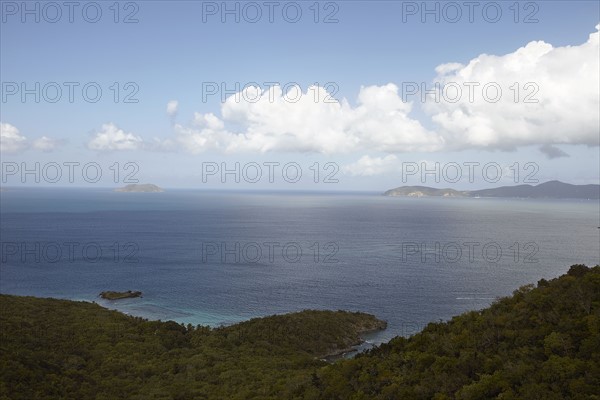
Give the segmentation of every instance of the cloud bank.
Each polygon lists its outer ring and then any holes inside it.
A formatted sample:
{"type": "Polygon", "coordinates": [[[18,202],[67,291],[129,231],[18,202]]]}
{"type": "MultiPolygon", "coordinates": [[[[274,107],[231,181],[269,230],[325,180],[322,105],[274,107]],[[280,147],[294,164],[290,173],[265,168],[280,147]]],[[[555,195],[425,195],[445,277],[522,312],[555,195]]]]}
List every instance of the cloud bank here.
{"type": "MultiPolygon", "coordinates": [[[[501,56],[482,54],[466,64],[443,64],[436,68],[437,76],[436,80],[442,83],[454,82],[464,87],[465,83],[472,82],[482,84],[475,91],[474,102],[464,95],[457,102],[441,101],[424,103],[426,109],[451,148],[479,148],[509,150],[526,145],[581,144],[598,147],[600,126],[599,75],[599,24],[596,32],[591,34],[587,42],[578,46],[555,47],[542,41],[532,42],[512,53],[501,56]],[[488,82],[497,82],[503,93],[497,102],[485,101],[480,88],[488,82]]],[[[496,97],[492,89],[490,97],[496,97]]]]}
{"type": "Polygon", "coordinates": [[[248,152],[266,153],[271,151],[292,152],[310,152],[326,154],[345,153],[368,149],[387,152],[434,151],[443,148],[443,138],[425,129],[419,122],[408,117],[412,104],[402,102],[397,85],[389,84],[381,87],[362,87],[359,93],[356,107],[351,107],[346,100],[328,102],[329,93],[321,87],[310,87],[293,103],[278,85],[264,90],[257,87],[247,87],[236,102],[236,96],[229,97],[221,106],[221,118],[211,114],[196,113],[190,126],[176,125],[175,130],[179,143],[189,152],[198,153],[207,150],[219,150],[225,153],[248,152]],[[228,123],[244,127],[241,131],[234,132],[225,128],[228,123]],[[259,99],[252,102],[246,99],[259,99]]]}
{"type": "MultiPolygon", "coordinates": [[[[91,149],[102,151],[146,149],[198,153],[216,151],[226,154],[235,153],[300,152],[330,155],[358,152],[389,153],[452,151],[469,149],[512,150],[522,146],[536,145],[550,159],[567,155],[555,145],[577,145],[598,146],[600,126],[599,37],[600,24],[585,43],[575,46],[555,47],[542,41],[533,41],[511,53],[499,56],[482,54],[465,63],[448,63],[437,66],[435,80],[426,85],[429,90],[439,83],[442,93],[419,96],[403,102],[404,86],[391,83],[386,85],[361,87],[354,106],[347,99],[336,100],[322,87],[311,86],[304,92],[295,87],[284,93],[279,85],[267,88],[249,87],[228,98],[221,106],[218,114],[196,112],[190,123],[173,125],[174,136],[166,140],[145,144],[140,136],[124,132],[113,124],[106,124],[87,146],[91,149]],[[425,125],[410,114],[417,103],[431,120],[425,125]],[[463,88],[459,98],[452,89],[463,88]]],[[[362,166],[367,175],[391,162],[390,158],[365,156],[356,163],[355,168],[362,166]]],[[[172,118],[176,115],[179,103],[173,99],[167,105],[167,114],[172,118]]],[[[18,139],[12,139],[12,146],[18,146],[18,139]]]]}

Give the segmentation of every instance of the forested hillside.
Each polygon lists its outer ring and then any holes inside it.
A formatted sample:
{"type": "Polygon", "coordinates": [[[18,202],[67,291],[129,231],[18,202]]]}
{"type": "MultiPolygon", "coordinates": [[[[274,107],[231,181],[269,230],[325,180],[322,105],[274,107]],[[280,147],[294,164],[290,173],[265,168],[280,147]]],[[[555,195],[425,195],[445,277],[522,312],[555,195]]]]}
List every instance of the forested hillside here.
{"type": "Polygon", "coordinates": [[[321,398],[334,399],[541,399],[600,399],[600,267],[589,268],[579,265],[570,267],[569,273],[551,281],[541,280],[535,289],[532,284],[516,290],[512,297],[501,299],[485,310],[470,312],[454,318],[447,323],[431,323],[420,333],[408,339],[399,337],[363,356],[320,370],[313,382],[321,398]]]}

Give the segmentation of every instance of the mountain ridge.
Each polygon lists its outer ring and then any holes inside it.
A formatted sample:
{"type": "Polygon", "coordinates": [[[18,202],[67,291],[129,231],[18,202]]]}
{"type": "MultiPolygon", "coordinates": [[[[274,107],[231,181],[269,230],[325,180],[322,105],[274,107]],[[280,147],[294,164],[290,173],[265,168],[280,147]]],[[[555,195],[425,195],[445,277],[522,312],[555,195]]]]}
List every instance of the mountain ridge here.
{"type": "Polygon", "coordinates": [[[382,195],[394,197],[469,197],[473,198],[482,197],[521,198],[543,198],[566,199],[600,199],[600,185],[593,184],[581,185],[574,185],[554,180],[535,185],[526,184],[511,186],[502,186],[494,188],[475,190],[466,190],[462,191],[448,188],[439,189],[425,186],[403,186],[388,190],[382,195]]]}

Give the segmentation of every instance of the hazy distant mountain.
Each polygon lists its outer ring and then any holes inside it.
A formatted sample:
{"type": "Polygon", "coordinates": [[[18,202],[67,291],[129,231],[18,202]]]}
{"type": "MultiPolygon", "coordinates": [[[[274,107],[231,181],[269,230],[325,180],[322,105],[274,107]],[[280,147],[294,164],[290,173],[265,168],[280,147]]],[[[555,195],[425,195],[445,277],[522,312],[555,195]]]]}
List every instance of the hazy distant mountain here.
{"type": "Polygon", "coordinates": [[[396,196],[419,197],[427,197],[431,196],[436,197],[468,197],[468,192],[463,191],[459,191],[452,189],[439,189],[423,186],[404,186],[393,189],[386,191],[383,195],[390,196],[396,196]]]}
{"type": "Polygon", "coordinates": [[[600,199],[600,185],[591,184],[587,185],[574,185],[556,181],[550,181],[535,186],[531,185],[504,186],[496,188],[471,191],[459,191],[452,189],[438,189],[422,186],[405,186],[385,191],[384,196],[432,197],[494,197],[517,198],[551,198],[596,199],[600,199]]]}
{"type": "Polygon", "coordinates": [[[600,185],[588,184],[590,185],[574,185],[565,183],[558,181],[550,181],[535,186],[529,185],[507,186],[491,189],[487,189],[470,192],[471,196],[490,197],[521,197],[525,198],[529,197],[534,198],[568,198],[591,199],[600,199],[600,185]]]}
{"type": "Polygon", "coordinates": [[[153,184],[129,184],[124,187],[115,189],[115,192],[162,192],[165,191],[161,188],[153,184]]]}

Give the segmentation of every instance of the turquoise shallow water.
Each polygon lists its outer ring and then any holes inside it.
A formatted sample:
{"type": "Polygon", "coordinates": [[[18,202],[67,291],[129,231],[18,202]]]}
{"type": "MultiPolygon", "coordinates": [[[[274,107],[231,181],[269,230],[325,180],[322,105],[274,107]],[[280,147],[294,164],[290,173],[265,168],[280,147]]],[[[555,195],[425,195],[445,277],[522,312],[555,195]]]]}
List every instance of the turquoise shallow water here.
{"type": "Polygon", "coordinates": [[[375,193],[263,193],[172,190],[164,193],[114,193],[107,189],[14,189],[0,194],[2,257],[0,268],[0,292],[5,293],[95,301],[131,314],[157,319],[216,326],[255,317],[312,308],[357,310],[374,314],[390,323],[386,331],[370,339],[375,342],[418,331],[429,321],[445,320],[463,311],[488,306],[496,297],[508,295],[520,285],[560,275],[573,263],[600,264],[600,210],[596,201],[414,198],[388,198],[375,193]],[[102,290],[130,290],[143,290],[143,298],[110,303],[96,297],[102,290]]]}

